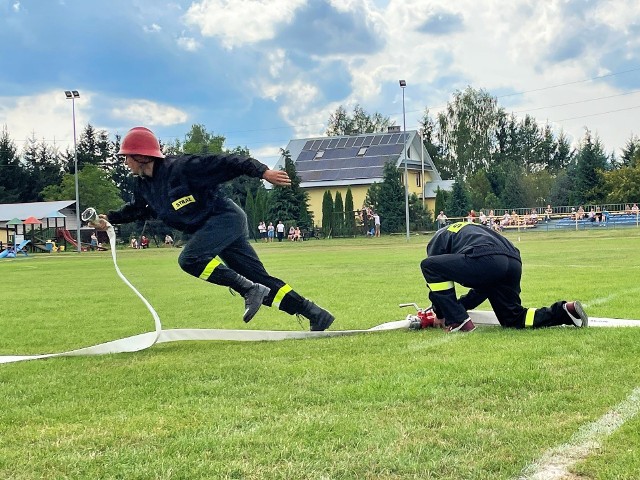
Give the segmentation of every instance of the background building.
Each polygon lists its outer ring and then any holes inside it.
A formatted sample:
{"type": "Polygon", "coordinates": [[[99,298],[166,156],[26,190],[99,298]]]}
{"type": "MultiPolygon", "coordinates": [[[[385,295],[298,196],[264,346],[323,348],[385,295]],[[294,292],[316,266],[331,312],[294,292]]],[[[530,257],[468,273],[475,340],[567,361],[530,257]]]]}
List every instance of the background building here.
{"type": "MultiPolygon", "coordinates": [[[[334,199],[337,191],[345,198],[347,188],[351,188],[355,209],[363,208],[368,188],[374,183],[382,182],[384,165],[390,161],[404,171],[404,158],[405,134],[397,127],[390,127],[387,133],[373,133],[350,136],[320,137],[290,140],[286,149],[290,154],[301,180],[301,187],[309,193],[310,207],[316,224],[322,223],[322,200],[325,191],[330,190],[334,199]]],[[[442,180],[417,131],[406,131],[408,183],[409,194],[414,193],[425,202],[426,209],[434,211],[435,193],[438,186],[442,189],[450,190],[453,182],[442,180]]],[[[285,159],[282,155],[273,169],[284,168],[285,159]]]]}

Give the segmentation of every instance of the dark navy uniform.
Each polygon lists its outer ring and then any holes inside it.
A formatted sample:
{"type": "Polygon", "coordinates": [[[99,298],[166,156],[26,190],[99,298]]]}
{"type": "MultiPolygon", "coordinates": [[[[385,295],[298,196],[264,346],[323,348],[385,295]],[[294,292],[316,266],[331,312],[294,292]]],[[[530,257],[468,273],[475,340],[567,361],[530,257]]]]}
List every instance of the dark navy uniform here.
{"type": "Polygon", "coordinates": [[[216,284],[230,287],[244,296],[254,282],[268,287],[270,291],[263,301],[265,305],[278,307],[289,314],[302,313],[304,299],[282,280],[269,275],[249,242],[247,217],[240,207],[220,193],[219,185],[241,175],[261,178],[268,167],[253,158],[231,154],[193,155],[171,156],[154,161],[152,177],[136,177],[134,188],[134,202],[117,211],[108,212],[109,221],[113,223],[124,223],[150,218],[158,218],[171,227],[192,235],[179,256],[179,264],[184,271],[198,278],[216,284]]]}
{"type": "Polygon", "coordinates": [[[498,320],[503,327],[521,328],[530,327],[543,327],[575,324],[562,306],[567,302],[560,301],[547,308],[526,308],[522,306],[520,297],[521,287],[522,263],[519,250],[507,239],[499,233],[482,225],[465,222],[459,222],[437,231],[427,246],[427,258],[421,262],[421,269],[430,291],[429,296],[437,316],[445,319],[445,325],[453,325],[463,323],[469,316],[466,312],[475,308],[485,300],[489,300],[498,320]],[[470,288],[467,294],[457,300],[454,282],[470,288]]]}

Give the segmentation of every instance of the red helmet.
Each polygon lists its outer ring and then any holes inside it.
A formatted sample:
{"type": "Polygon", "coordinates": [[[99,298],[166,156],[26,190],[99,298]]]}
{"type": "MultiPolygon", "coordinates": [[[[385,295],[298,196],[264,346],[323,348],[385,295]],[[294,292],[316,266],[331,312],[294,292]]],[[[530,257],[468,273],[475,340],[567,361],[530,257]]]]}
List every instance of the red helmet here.
{"type": "Polygon", "coordinates": [[[160,158],[164,158],[166,156],[161,152],[158,140],[151,130],[145,127],[134,127],[127,133],[123,139],[118,155],[141,155],[160,158]]]}

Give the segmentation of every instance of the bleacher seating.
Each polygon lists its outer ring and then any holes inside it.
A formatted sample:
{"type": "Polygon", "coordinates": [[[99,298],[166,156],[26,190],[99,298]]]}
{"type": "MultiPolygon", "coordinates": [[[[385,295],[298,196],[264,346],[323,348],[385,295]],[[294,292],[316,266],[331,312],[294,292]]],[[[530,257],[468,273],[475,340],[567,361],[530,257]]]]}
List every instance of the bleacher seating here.
{"type": "Polygon", "coordinates": [[[576,221],[569,217],[565,217],[555,222],[555,228],[576,228],[577,223],[578,228],[601,227],[637,226],[640,220],[635,214],[611,214],[610,212],[608,221],[597,222],[591,221],[587,218],[576,221]]]}

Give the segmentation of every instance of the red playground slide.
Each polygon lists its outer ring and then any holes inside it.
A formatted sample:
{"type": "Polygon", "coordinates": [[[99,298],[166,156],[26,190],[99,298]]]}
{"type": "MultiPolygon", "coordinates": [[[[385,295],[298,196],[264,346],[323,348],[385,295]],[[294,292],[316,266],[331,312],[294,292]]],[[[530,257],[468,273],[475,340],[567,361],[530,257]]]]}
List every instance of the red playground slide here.
{"type": "Polygon", "coordinates": [[[77,247],[77,244],[74,238],[72,237],[70,232],[66,229],[60,229],[65,240],[70,243],[75,247],[77,247]]]}

